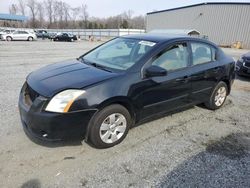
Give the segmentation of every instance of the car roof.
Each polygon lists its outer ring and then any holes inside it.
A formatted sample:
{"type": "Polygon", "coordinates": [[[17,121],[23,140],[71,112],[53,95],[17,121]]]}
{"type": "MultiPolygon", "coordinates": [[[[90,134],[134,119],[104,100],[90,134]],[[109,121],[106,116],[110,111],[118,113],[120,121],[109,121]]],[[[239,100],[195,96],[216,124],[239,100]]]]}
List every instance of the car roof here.
{"type": "Polygon", "coordinates": [[[189,40],[205,42],[211,44],[215,45],[214,44],[207,40],[185,35],[166,34],[155,33],[147,33],[143,34],[129,35],[122,36],[120,37],[125,38],[136,39],[149,41],[158,43],[162,42],[166,42],[172,40],[176,40],[180,39],[185,40],[189,40]]]}

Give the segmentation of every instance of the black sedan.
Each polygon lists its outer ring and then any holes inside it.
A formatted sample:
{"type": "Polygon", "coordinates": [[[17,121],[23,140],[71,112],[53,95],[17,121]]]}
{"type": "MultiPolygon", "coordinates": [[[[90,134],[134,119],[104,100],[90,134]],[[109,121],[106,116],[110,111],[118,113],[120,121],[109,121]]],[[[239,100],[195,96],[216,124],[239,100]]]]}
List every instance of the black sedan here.
{"type": "Polygon", "coordinates": [[[67,41],[72,42],[77,40],[77,39],[76,35],[74,35],[70,33],[58,33],[58,34],[50,36],[49,40],[50,39],[54,41],[67,41]]]}
{"type": "Polygon", "coordinates": [[[84,138],[98,148],[105,148],[113,146],[121,142],[127,134],[130,128],[142,121],[151,119],[156,115],[186,107],[204,103],[207,108],[215,110],[222,106],[230,92],[234,77],[235,63],[233,59],[224,54],[222,50],[214,44],[205,40],[188,37],[144,34],[116,38],[88,52],[75,60],[53,64],[33,72],[29,75],[21,90],[19,101],[19,109],[24,129],[27,134],[40,139],[52,141],[80,137],[84,138]]]}
{"type": "Polygon", "coordinates": [[[240,59],[237,61],[236,68],[236,73],[241,76],[250,76],[250,51],[249,53],[242,55],[240,59]]]}

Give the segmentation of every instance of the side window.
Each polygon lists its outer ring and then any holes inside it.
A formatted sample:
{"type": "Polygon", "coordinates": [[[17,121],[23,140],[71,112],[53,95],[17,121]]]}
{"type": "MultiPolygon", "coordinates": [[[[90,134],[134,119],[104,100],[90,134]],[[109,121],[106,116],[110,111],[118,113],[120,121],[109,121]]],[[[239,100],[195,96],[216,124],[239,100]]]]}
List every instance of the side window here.
{"type": "Polygon", "coordinates": [[[167,49],[167,50],[159,55],[159,56],[152,64],[163,68],[167,70],[168,71],[184,68],[188,66],[188,53],[187,44],[185,43],[179,43],[181,44],[176,44],[167,49]]]}
{"type": "Polygon", "coordinates": [[[196,65],[211,62],[216,60],[216,49],[213,47],[209,45],[201,43],[191,43],[191,46],[193,58],[193,65],[196,65]]]}

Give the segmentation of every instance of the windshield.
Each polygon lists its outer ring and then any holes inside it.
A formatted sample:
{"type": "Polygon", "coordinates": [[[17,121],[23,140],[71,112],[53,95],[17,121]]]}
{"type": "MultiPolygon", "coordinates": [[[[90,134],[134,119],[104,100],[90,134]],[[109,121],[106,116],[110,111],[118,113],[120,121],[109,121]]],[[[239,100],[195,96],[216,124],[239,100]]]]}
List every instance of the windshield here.
{"type": "Polygon", "coordinates": [[[150,50],[151,50],[156,43],[153,42],[134,39],[122,38],[117,38],[103,45],[89,53],[83,57],[83,60],[88,62],[90,63],[94,63],[101,66],[113,69],[124,70],[126,70],[131,67],[137,62],[150,50]]]}

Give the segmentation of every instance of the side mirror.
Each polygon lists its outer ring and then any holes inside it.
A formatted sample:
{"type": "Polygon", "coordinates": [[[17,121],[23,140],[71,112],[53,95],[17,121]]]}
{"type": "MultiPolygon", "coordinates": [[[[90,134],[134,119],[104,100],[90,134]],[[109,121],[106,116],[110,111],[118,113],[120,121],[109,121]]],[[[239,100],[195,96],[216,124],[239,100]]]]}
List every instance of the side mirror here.
{"type": "Polygon", "coordinates": [[[146,69],[145,76],[148,77],[154,77],[161,76],[165,76],[167,75],[167,71],[164,69],[158,66],[153,66],[155,65],[151,66],[146,69]]]}

